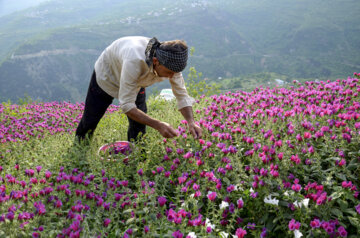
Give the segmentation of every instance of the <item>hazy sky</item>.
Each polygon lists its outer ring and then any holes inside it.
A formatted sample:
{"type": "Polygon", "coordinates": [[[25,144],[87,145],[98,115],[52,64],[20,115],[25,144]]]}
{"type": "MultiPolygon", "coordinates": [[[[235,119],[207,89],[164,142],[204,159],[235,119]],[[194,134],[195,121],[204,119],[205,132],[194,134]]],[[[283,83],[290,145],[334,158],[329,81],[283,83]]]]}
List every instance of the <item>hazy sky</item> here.
{"type": "Polygon", "coordinates": [[[38,5],[38,4],[50,0],[0,0],[0,17],[5,15],[13,13],[13,12],[21,10],[38,5]]]}

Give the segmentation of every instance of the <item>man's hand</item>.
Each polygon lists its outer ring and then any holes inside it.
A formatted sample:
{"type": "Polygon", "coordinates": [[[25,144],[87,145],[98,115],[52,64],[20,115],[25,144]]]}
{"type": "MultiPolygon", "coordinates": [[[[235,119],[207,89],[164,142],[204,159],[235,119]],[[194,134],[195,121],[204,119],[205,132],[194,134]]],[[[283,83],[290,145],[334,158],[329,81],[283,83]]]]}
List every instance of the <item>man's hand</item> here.
{"type": "Polygon", "coordinates": [[[188,123],[188,127],[189,131],[195,139],[200,139],[202,136],[202,129],[194,123],[190,123],[189,125],[188,123]]]}
{"type": "Polygon", "coordinates": [[[202,136],[202,129],[198,126],[195,123],[193,115],[192,107],[190,106],[189,106],[181,109],[180,110],[185,119],[188,123],[188,127],[189,131],[195,139],[200,139],[202,136]]]}
{"type": "Polygon", "coordinates": [[[133,120],[138,122],[149,126],[157,130],[163,137],[168,138],[172,138],[178,135],[175,129],[169,124],[165,122],[160,121],[156,119],[152,118],[140,110],[136,108],[134,108],[125,114],[128,116],[133,120]]]}
{"type": "Polygon", "coordinates": [[[159,122],[159,125],[154,129],[157,129],[162,136],[166,138],[172,138],[178,135],[175,129],[169,124],[165,122],[159,122]]]}

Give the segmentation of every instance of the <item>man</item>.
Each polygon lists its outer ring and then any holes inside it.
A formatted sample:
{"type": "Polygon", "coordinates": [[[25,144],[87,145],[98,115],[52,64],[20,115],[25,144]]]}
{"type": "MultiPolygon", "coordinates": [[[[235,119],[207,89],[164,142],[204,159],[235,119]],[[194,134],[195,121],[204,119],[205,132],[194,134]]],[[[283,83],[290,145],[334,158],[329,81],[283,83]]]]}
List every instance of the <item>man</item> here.
{"type": "Polygon", "coordinates": [[[146,130],[146,125],[158,130],[161,135],[166,138],[171,138],[177,136],[176,130],[172,126],[165,122],[160,121],[147,115],[145,87],[164,80],[169,80],[174,94],[177,100],[178,108],[187,122],[189,131],[196,139],[202,137],[202,129],[196,125],[193,116],[192,106],[194,99],[189,96],[187,92],[181,71],[186,67],[188,55],[188,48],[185,42],[180,40],[159,42],[155,37],[151,39],[146,37],[135,36],[133,37],[124,37],[115,41],[103,51],[95,64],[95,69],[92,76],[86,98],[84,113],[76,131],[76,137],[80,140],[91,137],[99,122],[114,98],[118,98],[120,109],[127,115],[129,123],[128,134],[128,140],[137,140],[139,133],[145,134],[146,130]]]}

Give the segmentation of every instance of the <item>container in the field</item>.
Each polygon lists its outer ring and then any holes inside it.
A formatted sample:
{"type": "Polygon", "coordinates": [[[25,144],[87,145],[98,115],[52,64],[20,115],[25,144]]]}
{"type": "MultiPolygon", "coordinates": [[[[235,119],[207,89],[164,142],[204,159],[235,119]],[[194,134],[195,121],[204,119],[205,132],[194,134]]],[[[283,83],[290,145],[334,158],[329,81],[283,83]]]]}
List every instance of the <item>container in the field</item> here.
{"type": "Polygon", "coordinates": [[[107,159],[108,161],[112,161],[123,160],[124,163],[127,163],[128,159],[128,154],[129,156],[132,152],[134,148],[133,144],[127,141],[118,141],[114,142],[105,144],[99,148],[98,153],[98,154],[102,160],[107,159]]]}

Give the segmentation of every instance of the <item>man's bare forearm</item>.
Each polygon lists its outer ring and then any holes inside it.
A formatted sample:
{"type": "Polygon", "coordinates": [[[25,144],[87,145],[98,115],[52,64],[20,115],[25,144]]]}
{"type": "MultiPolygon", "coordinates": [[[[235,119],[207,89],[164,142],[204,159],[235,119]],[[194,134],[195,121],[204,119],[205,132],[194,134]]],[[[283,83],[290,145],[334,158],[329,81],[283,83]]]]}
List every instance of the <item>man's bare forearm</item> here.
{"type": "Polygon", "coordinates": [[[128,116],[133,120],[145,125],[149,126],[157,130],[163,137],[168,138],[172,138],[176,136],[177,136],[177,131],[170,125],[168,123],[157,120],[149,116],[140,110],[136,108],[134,108],[125,114],[128,116]]]}
{"type": "Polygon", "coordinates": [[[140,110],[136,108],[134,108],[132,109],[126,113],[127,116],[133,120],[140,123],[151,127],[158,130],[160,126],[160,121],[153,118],[147,115],[147,114],[140,110]]]}
{"type": "Polygon", "coordinates": [[[195,123],[193,115],[193,111],[191,106],[186,106],[188,107],[181,108],[180,111],[183,116],[188,123],[191,124],[195,123]]]}

